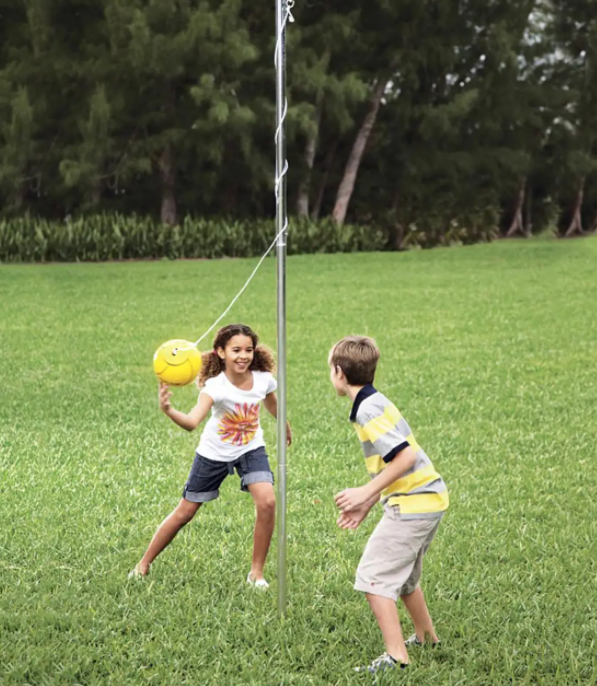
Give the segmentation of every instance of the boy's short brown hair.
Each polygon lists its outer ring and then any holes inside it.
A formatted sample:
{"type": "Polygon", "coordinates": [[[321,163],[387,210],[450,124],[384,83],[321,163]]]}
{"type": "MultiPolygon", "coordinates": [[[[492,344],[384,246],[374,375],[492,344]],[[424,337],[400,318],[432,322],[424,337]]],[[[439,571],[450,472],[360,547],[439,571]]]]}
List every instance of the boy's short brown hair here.
{"type": "Polygon", "coordinates": [[[329,364],[341,368],[346,377],[348,384],[356,386],[362,386],[373,383],[377,364],[380,357],[380,351],[374,339],[366,336],[351,335],[345,337],[335,344],[330,353],[329,364]]]}

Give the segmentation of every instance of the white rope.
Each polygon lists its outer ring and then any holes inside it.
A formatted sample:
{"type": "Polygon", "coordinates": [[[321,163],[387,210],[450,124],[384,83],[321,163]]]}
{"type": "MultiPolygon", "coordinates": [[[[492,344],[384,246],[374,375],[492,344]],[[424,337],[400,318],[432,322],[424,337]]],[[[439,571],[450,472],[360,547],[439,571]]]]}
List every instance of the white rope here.
{"type": "Polygon", "coordinates": [[[226,309],[211,326],[193,345],[195,347],[207,336],[228,313],[235,303],[246,289],[263,262],[272,249],[275,245],[280,235],[286,231],[287,225],[276,235],[274,240],[259,261],[257,265],[241,289],[234,298],[226,309]]]}
{"type": "MultiPolygon", "coordinates": [[[[280,46],[280,42],[284,34],[287,22],[294,23],[294,18],[291,12],[295,4],[294,0],[287,0],[285,7],[285,12],[281,19],[282,26],[278,32],[274,56],[274,67],[278,70],[278,54],[280,46]]],[[[277,170],[278,175],[275,181],[275,190],[276,204],[279,205],[279,197],[280,187],[282,180],[288,171],[288,162],[286,159],[282,170],[277,170]]],[[[275,133],[275,142],[277,147],[280,134],[287,115],[288,103],[286,98],[285,98],[283,111],[275,133]]],[[[288,226],[288,220],[286,215],[284,218],[284,226],[279,233],[284,233],[288,226]]]]}
{"type": "MultiPolygon", "coordinates": [[[[193,343],[193,347],[197,347],[201,341],[207,337],[210,333],[228,313],[246,289],[265,259],[277,242],[281,235],[286,234],[288,227],[288,219],[286,215],[284,219],[284,225],[266,251],[262,256],[257,265],[243,286],[225,310],[202,336],[193,343]]],[[[280,41],[287,23],[293,23],[294,21],[291,11],[294,6],[294,0],[287,0],[286,5],[286,10],[282,18],[282,26],[276,46],[274,58],[274,65],[276,69],[278,68],[277,57],[280,41]]],[[[288,172],[288,163],[286,159],[283,168],[277,175],[275,179],[275,190],[276,204],[279,203],[280,186],[283,178],[288,172]]],[[[275,143],[277,144],[281,129],[286,118],[287,112],[287,100],[285,100],[283,113],[275,133],[275,143]]],[[[177,350],[184,350],[184,348],[180,348],[177,350]]]]}

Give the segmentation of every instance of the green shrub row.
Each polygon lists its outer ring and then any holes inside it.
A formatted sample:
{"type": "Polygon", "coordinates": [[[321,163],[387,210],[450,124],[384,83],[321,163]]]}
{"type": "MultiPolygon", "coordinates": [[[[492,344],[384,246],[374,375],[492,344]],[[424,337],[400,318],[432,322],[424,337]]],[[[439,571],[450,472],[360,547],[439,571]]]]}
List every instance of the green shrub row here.
{"type": "MultiPolygon", "coordinates": [[[[150,218],[133,215],[99,214],[60,222],[31,217],[0,219],[0,263],[101,261],[129,259],[252,257],[261,255],[271,243],[276,233],[275,220],[254,220],[210,219],[187,217],[176,227],[164,225],[150,218]]],[[[388,249],[428,248],[436,246],[490,241],[498,237],[499,208],[487,207],[455,219],[447,212],[443,214],[431,211],[422,214],[418,221],[402,225],[395,217],[358,225],[339,225],[329,218],[318,221],[291,219],[288,231],[288,253],[296,254],[374,251],[388,249]]]]}
{"type": "MultiPolygon", "coordinates": [[[[188,217],[177,227],[166,226],[146,217],[102,214],[61,222],[26,217],[0,220],[0,261],[9,263],[24,262],[99,261],[129,259],[249,257],[261,255],[272,242],[276,234],[275,222],[263,220],[200,219],[188,217]]],[[[291,220],[288,232],[288,253],[295,254],[373,251],[384,249],[386,237],[380,229],[365,226],[349,225],[340,226],[331,220],[323,220],[318,222],[291,220]]]]}

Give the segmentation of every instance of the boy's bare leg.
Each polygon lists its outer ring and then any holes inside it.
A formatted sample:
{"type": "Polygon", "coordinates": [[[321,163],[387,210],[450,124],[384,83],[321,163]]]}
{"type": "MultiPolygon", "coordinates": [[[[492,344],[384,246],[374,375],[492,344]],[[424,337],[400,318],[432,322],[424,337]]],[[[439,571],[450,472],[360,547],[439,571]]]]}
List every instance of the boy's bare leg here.
{"type": "Polygon", "coordinates": [[[178,505],[175,509],[162,523],[157,530],[149,546],[137,567],[138,572],[143,576],[147,575],[151,565],[154,560],[168,545],[185,525],[192,520],[201,504],[181,499],[178,505]]]}
{"type": "Polygon", "coordinates": [[[377,595],[366,593],[366,596],[372,611],[375,616],[383,637],[387,653],[400,663],[408,665],[409,659],[404,640],[397,611],[396,602],[389,598],[377,595]]]}
{"type": "Polygon", "coordinates": [[[401,599],[405,606],[413,622],[417,638],[423,644],[428,638],[433,644],[439,641],[438,637],[434,630],[433,623],[428,610],[421,587],[417,587],[413,593],[401,596],[401,599]]]}

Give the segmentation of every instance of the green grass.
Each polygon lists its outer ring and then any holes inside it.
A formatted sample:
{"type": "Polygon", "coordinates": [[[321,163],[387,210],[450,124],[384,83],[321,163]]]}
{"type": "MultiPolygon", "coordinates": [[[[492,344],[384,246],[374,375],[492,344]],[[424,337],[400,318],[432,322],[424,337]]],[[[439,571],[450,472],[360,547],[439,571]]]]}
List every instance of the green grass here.
{"type": "MultiPolygon", "coordinates": [[[[288,259],[289,415],[296,439],[289,455],[288,616],[282,623],[276,615],[276,548],[270,554],[271,593],[255,594],[243,585],[250,561],[253,514],[251,499],[239,493],[237,477],[226,480],[221,499],[205,508],[159,559],[147,581],[133,584],[125,579],[161,520],[177,504],[199,435],[185,433],[158,412],[151,360],[155,347],[172,337],[198,338],[226,306],[255,264],[254,260],[0,267],[0,338],[2,394],[0,405],[0,682],[3,686],[163,684],[274,685],[370,683],[353,675],[351,667],[382,652],[379,634],[362,595],[352,591],[353,572],[378,512],[353,533],[335,528],[334,492],[367,480],[345,400],[334,397],[325,360],[331,343],[348,332],[374,334],[383,352],[376,385],[395,400],[448,484],[452,505],[426,561],[423,585],[444,647],[413,653],[410,671],[382,681],[416,685],[597,684],[597,532],[596,485],[597,241],[534,241],[412,253],[295,257],[288,259]]],[[[227,321],[244,320],[275,348],[275,264],[268,260],[227,321]]],[[[182,409],[191,408],[196,391],[187,388],[176,391],[175,402],[182,409]]],[[[271,455],[275,463],[275,426],[264,418],[271,455]]]]}

